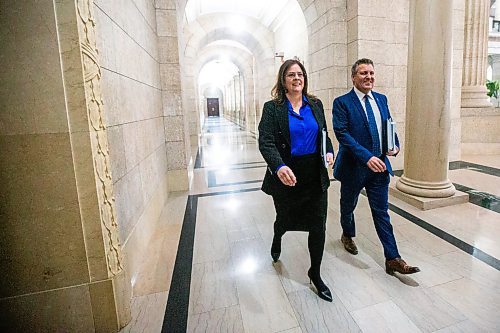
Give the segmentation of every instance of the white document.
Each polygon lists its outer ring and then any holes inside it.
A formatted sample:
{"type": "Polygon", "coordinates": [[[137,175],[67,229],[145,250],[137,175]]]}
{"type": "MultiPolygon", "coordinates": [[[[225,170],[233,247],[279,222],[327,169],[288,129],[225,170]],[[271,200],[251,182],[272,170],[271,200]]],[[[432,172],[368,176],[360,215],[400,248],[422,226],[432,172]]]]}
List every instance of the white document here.
{"type": "Polygon", "coordinates": [[[324,128],[322,131],[322,140],[321,153],[322,155],[325,168],[327,168],[329,164],[328,163],[327,158],[326,141],[327,136],[326,131],[324,128]]]}
{"type": "Polygon", "coordinates": [[[396,122],[393,121],[392,118],[388,118],[386,122],[387,143],[387,149],[389,150],[393,150],[396,146],[395,133],[396,135],[396,122]]]}

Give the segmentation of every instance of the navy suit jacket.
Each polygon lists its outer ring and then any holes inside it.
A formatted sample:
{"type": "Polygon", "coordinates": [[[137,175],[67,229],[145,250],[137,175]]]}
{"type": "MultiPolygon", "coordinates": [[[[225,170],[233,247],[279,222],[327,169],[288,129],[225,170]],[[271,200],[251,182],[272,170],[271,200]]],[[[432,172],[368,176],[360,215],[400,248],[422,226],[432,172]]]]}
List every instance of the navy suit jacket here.
{"type": "MultiPolygon", "coordinates": [[[[366,114],[353,88],[350,92],[335,99],[333,103],[333,129],[339,143],[339,149],[334,166],[334,177],[340,181],[359,177],[362,173],[366,173],[369,169],[367,165],[368,160],[374,155],[370,152],[372,145],[372,140],[369,129],[366,114]]],[[[372,91],[372,94],[380,111],[382,122],[382,152],[388,172],[393,175],[391,165],[386,155],[387,149],[386,120],[391,117],[388,106],[386,96],[372,91]]],[[[399,141],[396,134],[396,144],[399,149],[399,141]]]]}

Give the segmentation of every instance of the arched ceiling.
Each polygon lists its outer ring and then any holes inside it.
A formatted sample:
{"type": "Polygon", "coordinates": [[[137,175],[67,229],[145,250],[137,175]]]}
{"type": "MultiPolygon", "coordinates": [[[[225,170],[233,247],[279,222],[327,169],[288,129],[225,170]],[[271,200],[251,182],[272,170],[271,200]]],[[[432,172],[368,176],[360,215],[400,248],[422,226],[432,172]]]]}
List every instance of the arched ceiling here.
{"type": "Polygon", "coordinates": [[[188,24],[194,21],[200,16],[217,13],[239,14],[240,15],[251,17],[261,22],[265,26],[269,27],[282,10],[288,5],[291,0],[256,0],[248,1],[226,0],[189,0],[186,5],[185,10],[185,18],[188,24]]]}
{"type": "MultiPolygon", "coordinates": [[[[182,15],[181,22],[182,37],[180,41],[180,53],[183,57],[183,64],[187,78],[192,78],[188,84],[195,84],[197,90],[208,85],[210,77],[215,78],[211,86],[218,86],[223,89],[216,74],[218,70],[213,70],[211,75],[204,75],[205,71],[209,71],[217,67],[220,72],[232,73],[232,66],[238,68],[238,72],[243,75],[243,79],[251,86],[254,81],[274,75],[275,67],[275,51],[285,51],[282,45],[294,45],[295,49],[288,48],[288,57],[294,55],[297,49],[307,53],[307,24],[299,1],[310,1],[307,0],[203,0],[177,0],[177,6],[178,10],[186,9],[179,14],[182,15]],[[296,27],[300,27],[305,33],[305,39],[299,34],[300,41],[296,41],[287,31],[293,34],[297,31],[296,27]],[[227,66],[225,71],[221,66],[224,62],[227,66]],[[280,40],[275,44],[275,37],[280,40]]],[[[308,6],[315,7],[309,2],[308,6]]]]}
{"type": "Polygon", "coordinates": [[[186,40],[186,47],[183,53],[188,57],[198,53],[204,47],[208,44],[220,40],[231,40],[243,45],[255,54],[259,54],[268,50],[272,51],[273,39],[273,33],[269,29],[254,18],[237,14],[221,13],[211,13],[197,18],[197,20],[186,26],[184,30],[184,36],[186,40]]]}

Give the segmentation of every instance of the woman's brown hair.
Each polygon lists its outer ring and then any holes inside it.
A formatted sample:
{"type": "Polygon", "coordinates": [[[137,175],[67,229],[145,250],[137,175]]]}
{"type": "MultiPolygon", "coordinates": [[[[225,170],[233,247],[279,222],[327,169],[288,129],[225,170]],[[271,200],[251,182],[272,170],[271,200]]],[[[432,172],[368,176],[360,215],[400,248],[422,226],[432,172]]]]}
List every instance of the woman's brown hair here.
{"type": "Polygon", "coordinates": [[[272,89],[271,94],[274,101],[278,104],[283,104],[286,99],[286,94],[287,92],[285,84],[285,76],[287,72],[292,65],[297,64],[301,69],[304,75],[304,83],[302,93],[309,99],[316,99],[315,95],[308,94],[307,90],[308,86],[308,80],[306,70],[302,63],[300,61],[293,59],[288,59],[281,65],[277,77],[277,81],[272,89]]]}

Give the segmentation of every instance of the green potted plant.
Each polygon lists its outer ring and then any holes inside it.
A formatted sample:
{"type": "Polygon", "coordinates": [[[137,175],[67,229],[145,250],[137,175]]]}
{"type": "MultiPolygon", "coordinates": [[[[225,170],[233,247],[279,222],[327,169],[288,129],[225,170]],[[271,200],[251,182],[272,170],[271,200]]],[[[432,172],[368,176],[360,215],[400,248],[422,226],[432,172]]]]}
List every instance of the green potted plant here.
{"type": "Polygon", "coordinates": [[[494,97],[497,101],[497,107],[500,107],[500,101],[498,98],[500,87],[500,81],[496,80],[487,80],[486,85],[488,91],[487,95],[490,97],[494,97]]]}

